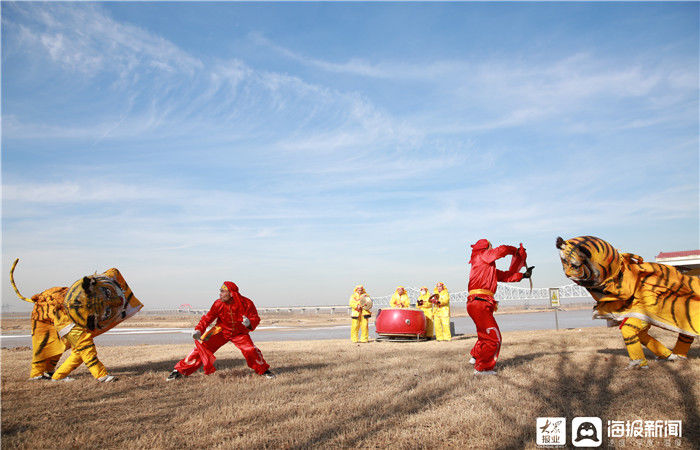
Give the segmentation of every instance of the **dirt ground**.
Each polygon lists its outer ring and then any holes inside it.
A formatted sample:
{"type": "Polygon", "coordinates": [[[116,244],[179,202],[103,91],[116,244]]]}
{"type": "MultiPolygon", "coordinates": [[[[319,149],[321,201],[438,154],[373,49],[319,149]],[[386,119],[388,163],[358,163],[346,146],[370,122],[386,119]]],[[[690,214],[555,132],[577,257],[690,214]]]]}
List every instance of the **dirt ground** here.
{"type": "MultiPolygon", "coordinates": [[[[346,341],[262,342],[257,345],[278,376],[271,380],[253,374],[234,345],[228,344],[217,351],[217,373],[207,376],[202,373],[168,383],[164,379],[175,363],[190,351],[190,345],[147,345],[99,348],[99,356],[119,382],[98,384],[83,366],[74,371],[75,382],[27,381],[31,349],[2,349],[2,448],[399,448],[535,448],[537,417],[567,417],[569,427],[574,416],[594,416],[606,421],[682,421],[682,437],[674,441],[660,438],[615,440],[603,435],[603,447],[697,448],[700,441],[700,350],[695,343],[688,362],[676,363],[651,362],[648,371],[626,370],[628,358],[617,328],[594,329],[505,333],[496,376],[475,376],[466,358],[475,336],[462,336],[450,342],[438,342],[353,344],[346,341]]],[[[668,346],[676,340],[674,335],[653,328],[653,334],[668,346]]]]}

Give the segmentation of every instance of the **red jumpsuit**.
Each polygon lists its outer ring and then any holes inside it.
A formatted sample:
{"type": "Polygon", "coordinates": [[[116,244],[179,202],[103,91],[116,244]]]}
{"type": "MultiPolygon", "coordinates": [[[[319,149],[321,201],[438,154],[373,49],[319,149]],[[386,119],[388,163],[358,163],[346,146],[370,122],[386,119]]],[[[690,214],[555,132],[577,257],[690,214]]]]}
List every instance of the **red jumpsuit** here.
{"type": "Polygon", "coordinates": [[[468,286],[469,294],[467,305],[467,312],[474,322],[477,330],[478,339],[470,353],[475,360],[475,371],[488,371],[494,368],[500,351],[501,341],[500,330],[493,316],[496,305],[494,297],[497,287],[497,281],[506,282],[518,282],[523,278],[523,274],[518,272],[526,264],[526,253],[522,245],[518,248],[512,246],[502,245],[496,248],[490,248],[490,244],[487,240],[482,239],[472,246],[472,252],[470,261],[471,267],[468,286]],[[498,270],[494,261],[509,255],[513,255],[510,267],[507,271],[498,270]]]}
{"type": "MultiPolygon", "coordinates": [[[[217,299],[213,304],[208,313],[203,316],[195,329],[203,334],[209,325],[216,319],[216,326],[221,329],[199,345],[212,354],[227,342],[232,342],[242,353],[249,367],[259,374],[263,374],[268,370],[269,366],[265,361],[261,352],[253,343],[248,332],[254,330],[260,322],[260,318],[252,301],[238,293],[238,288],[234,283],[225,282],[232,294],[232,298],[228,303],[217,299]],[[244,315],[250,320],[250,327],[246,328],[242,323],[244,315]]],[[[200,348],[196,347],[193,351],[175,365],[175,369],[182,374],[187,376],[195,372],[203,363],[203,359],[207,360],[208,355],[202,357],[200,348]]],[[[205,370],[205,373],[214,371],[213,367],[209,370],[205,370]]]]}

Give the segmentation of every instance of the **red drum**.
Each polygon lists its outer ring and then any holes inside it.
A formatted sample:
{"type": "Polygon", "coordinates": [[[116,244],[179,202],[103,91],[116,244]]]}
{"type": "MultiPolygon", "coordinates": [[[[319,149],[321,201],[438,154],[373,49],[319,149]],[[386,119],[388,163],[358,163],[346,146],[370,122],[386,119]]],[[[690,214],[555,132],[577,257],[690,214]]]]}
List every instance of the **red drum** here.
{"type": "Polygon", "coordinates": [[[415,308],[391,308],[389,309],[382,309],[376,319],[375,324],[376,333],[380,336],[411,336],[420,337],[425,336],[426,330],[426,319],[423,311],[415,308]]]}

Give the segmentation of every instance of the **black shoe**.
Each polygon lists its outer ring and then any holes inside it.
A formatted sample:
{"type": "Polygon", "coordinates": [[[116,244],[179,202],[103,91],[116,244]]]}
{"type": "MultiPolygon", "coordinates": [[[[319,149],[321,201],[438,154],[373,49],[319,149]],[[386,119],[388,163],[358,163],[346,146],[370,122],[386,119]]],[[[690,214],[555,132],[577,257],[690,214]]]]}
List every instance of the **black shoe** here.
{"type": "Polygon", "coordinates": [[[166,379],[166,381],[170,381],[175,380],[182,377],[183,375],[178,371],[177,370],[173,370],[166,379]]]}
{"type": "Polygon", "coordinates": [[[531,278],[533,270],[536,267],[534,266],[529,266],[531,267],[527,267],[526,271],[523,275],[523,278],[531,278]]]}
{"type": "Polygon", "coordinates": [[[262,374],[264,376],[269,379],[272,379],[276,377],[276,375],[268,369],[267,371],[262,374]]]}

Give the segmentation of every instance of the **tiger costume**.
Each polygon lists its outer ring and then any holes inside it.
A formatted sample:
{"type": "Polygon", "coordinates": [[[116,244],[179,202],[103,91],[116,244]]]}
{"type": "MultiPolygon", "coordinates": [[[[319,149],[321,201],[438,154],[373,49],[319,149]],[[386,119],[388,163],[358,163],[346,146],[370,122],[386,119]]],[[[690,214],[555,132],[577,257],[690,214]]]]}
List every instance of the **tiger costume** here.
{"type": "Polygon", "coordinates": [[[57,380],[66,378],[69,373],[84,362],[95,378],[110,381],[114,377],[109,377],[104,366],[98,359],[93,340],[94,337],[107,331],[124,320],[132,316],[143,307],[140,301],[136,298],[121,274],[116,268],[112,268],[100,275],[87,276],[77,281],[70,287],[58,287],[49,289],[29,299],[21,295],[14,281],[13,274],[18,258],[11,267],[10,278],[14,289],[20,299],[36,303],[32,315],[32,334],[33,356],[30,379],[52,378],[57,380]],[[54,372],[56,365],[66,348],[72,348],[71,356],[54,372]]]}
{"type": "Polygon", "coordinates": [[[16,259],[11,267],[10,276],[11,283],[18,297],[23,300],[34,304],[31,315],[32,357],[29,380],[49,379],[53,374],[56,366],[66,348],[59,336],[53,324],[55,311],[62,303],[68,290],[68,287],[53,287],[31,297],[27,298],[21,295],[14,281],[13,274],[19,259],[16,259]]]}
{"type": "Polygon", "coordinates": [[[585,287],[596,301],[594,318],[607,318],[621,323],[621,332],[631,361],[630,367],[648,368],[648,364],[642,349],[643,343],[662,360],[686,359],[691,344],[700,331],[700,279],[685,275],[672,266],[654,263],[645,263],[640,256],[628,253],[620,253],[606,241],[592,236],[583,236],[565,240],[559,237],[556,242],[565,275],[577,284],[585,287]],[[678,333],[678,339],[672,351],[647,334],[651,324],[678,333]]]}

